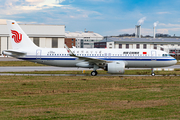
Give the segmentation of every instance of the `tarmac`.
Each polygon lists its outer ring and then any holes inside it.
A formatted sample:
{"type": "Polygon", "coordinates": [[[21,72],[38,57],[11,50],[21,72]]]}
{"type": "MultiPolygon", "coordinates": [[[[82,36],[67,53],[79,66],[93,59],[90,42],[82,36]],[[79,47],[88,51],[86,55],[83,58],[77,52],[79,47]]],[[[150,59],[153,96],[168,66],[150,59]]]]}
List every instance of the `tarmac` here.
{"type": "MultiPolygon", "coordinates": [[[[46,66],[18,66],[20,67],[15,66],[9,67],[9,66],[7,67],[0,67],[0,72],[15,72],[32,71],[80,71],[87,70],[91,70],[93,69],[85,68],[69,67],[62,67],[46,66]]],[[[19,75],[24,76],[90,76],[90,73],[89,75],[85,74],[16,74],[4,73],[0,73],[0,76],[21,76],[19,75]]],[[[96,76],[152,76],[150,75],[127,75],[111,74],[99,74],[96,76]]],[[[17,58],[7,57],[0,57],[0,61],[21,61],[23,60],[15,59],[17,58]]],[[[173,66],[161,68],[164,69],[171,69],[180,68],[180,65],[173,65],[173,66]]],[[[151,69],[149,68],[130,68],[129,70],[137,69],[151,69]]],[[[128,70],[128,69],[127,67],[125,70],[128,70]]],[[[158,76],[162,76],[160,75],[155,75],[158,76]]]]}
{"type": "MultiPolygon", "coordinates": [[[[88,70],[92,70],[94,69],[85,68],[69,67],[62,67],[46,66],[11,66],[13,67],[9,66],[7,67],[0,67],[0,72],[16,72],[31,71],[79,71],[88,70]]],[[[180,68],[180,65],[175,65],[173,66],[161,68],[164,69],[171,69],[180,68]]],[[[125,70],[129,70],[140,69],[146,69],[150,70],[150,68],[129,68],[131,69],[126,68],[125,70]]],[[[98,69],[101,70],[103,69],[98,69]]]]}
{"type": "Polygon", "coordinates": [[[0,61],[23,61],[23,60],[11,57],[8,57],[0,56],[0,61]]]}
{"type": "MultiPolygon", "coordinates": [[[[0,73],[0,76],[92,76],[89,74],[19,74],[5,73],[0,73]]],[[[143,77],[152,76],[150,75],[126,75],[112,74],[99,74],[96,76],[112,76],[127,77],[133,77],[131,76],[139,77],[143,77]]],[[[180,75],[155,75],[158,76],[180,76],[180,75]]]]}

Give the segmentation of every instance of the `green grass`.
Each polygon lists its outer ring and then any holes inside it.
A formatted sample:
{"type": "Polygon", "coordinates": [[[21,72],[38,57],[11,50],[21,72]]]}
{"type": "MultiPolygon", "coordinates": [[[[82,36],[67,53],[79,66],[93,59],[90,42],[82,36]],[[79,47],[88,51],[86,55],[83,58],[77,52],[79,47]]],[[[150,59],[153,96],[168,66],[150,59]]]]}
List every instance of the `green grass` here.
{"type": "Polygon", "coordinates": [[[81,77],[44,77],[22,76],[0,76],[0,119],[40,119],[44,120],[49,119],[103,119],[101,120],[108,119],[158,119],[160,120],[165,119],[180,119],[180,77],[125,77],[93,77],[89,76],[81,77]]]}

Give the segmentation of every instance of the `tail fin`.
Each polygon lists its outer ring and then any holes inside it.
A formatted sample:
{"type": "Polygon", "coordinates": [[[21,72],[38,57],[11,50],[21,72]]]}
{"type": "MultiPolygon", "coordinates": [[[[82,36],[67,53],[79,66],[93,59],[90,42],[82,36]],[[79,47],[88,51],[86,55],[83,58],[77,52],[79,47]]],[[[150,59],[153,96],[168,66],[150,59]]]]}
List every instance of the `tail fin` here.
{"type": "Polygon", "coordinates": [[[28,49],[26,48],[30,49],[34,48],[38,48],[31,40],[26,34],[20,27],[16,22],[16,21],[11,20],[7,20],[8,31],[10,36],[10,38],[12,45],[13,49],[22,49],[20,48],[28,49]]]}

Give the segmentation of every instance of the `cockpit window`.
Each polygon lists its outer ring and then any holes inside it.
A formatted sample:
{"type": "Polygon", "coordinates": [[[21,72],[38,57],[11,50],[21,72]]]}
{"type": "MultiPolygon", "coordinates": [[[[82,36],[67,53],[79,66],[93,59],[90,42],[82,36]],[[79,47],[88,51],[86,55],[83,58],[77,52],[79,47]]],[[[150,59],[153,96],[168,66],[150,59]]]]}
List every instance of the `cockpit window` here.
{"type": "Polygon", "coordinates": [[[169,54],[162,54],[163,57],[170,56],[169,54]]]}

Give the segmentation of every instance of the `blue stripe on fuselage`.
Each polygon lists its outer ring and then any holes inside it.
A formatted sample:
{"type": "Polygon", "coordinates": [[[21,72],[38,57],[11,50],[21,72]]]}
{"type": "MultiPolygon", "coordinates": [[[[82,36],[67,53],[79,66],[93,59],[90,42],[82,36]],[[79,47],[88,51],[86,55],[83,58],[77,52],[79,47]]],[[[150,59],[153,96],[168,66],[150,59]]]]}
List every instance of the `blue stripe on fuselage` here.
{"type": "MultiPolygon", "coordinates": [[[[154,59],[148,58],[150,59],[144,58],[136,59],[138,58],[133,59],[121,58],[95,58],[97,59],[109,61],[153,61],[151,60],[160,61],[170,61],[177,60],[173,58],[173,59],[168,57],[168,59],[164,59],[160,58],[154,59]]],[[[55,57],[57,58],[53,57],[49,58],[51,57],[45,58],[47,57],[38,58],[38,59],[35,57],[23,57],[25,58],[20,58],[18,59],[29,60],[78,60],[78,58],[68,57],[64,58],[66,57],[62,57],[60,58],[58,57],[59,58],[55,57]]]]}

